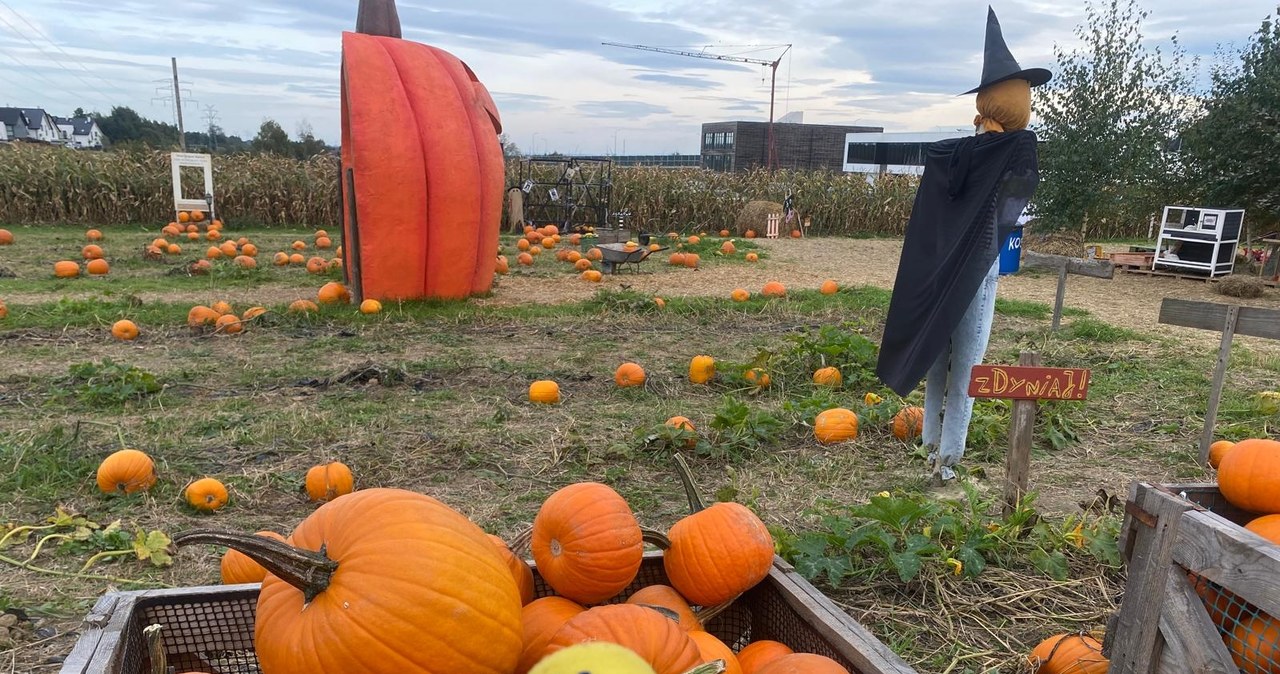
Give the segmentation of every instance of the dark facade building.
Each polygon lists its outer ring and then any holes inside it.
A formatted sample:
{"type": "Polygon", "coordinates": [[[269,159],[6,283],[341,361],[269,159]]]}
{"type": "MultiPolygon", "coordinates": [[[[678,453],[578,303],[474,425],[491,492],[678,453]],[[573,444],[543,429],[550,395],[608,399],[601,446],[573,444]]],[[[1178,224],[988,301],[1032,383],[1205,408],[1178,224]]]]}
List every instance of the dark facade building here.
{"type": "MultiPolygon", "coordinates": [[[[850,133],[866,133],[883,132],[883,127],[830,125],[774,122],[774,134],[779,168],[843,171],[846,157],[846,136],[850,133]]],[[[768,155],[768,122],[734,122],[703,123],[701,149],[702,167],[720,171],[741,171],[766,166],[768,155]]]]}

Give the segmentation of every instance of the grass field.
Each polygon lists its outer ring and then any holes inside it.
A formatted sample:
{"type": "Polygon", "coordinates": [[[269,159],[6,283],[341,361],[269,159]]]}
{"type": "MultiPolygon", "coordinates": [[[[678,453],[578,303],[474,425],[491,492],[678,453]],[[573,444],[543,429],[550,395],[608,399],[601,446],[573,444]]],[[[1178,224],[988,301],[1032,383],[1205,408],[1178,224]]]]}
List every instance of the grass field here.
{"type": "MultiPolygon", "coordinates": [[[[747,504],[775,529],[780,551],[853,615],[922,672],[1012,670],[1032,645],[1056,631],[1098,630],[1116,607],[1122,582],[1114,547],[1118,514],[1089,506],[1100,488],[1116,494],[1131,480],[1196,480],[1206,477],[1194,455],[1213,354],[1186,349],[1172,339],[1117,327],[1077,309],[1059,334],[1049,333],[1047,304],[1002,300],[987,362],[1014,362],[1020,350],[1039,350],[1047,365],[1093,368],[1093,388],[1087,402],[1045,404],[1040,415],[1032,478],[1037,495],[1011,524],[994,515],[1010,418],[1006,402],[978,402],[961,487],[928,491],[922,452],[889,434],[888,419],[904,402],[879,386],[872,370],[889,291],[848,286],[832,296],[793,286],[784,299],[672,296],[664,307],[615,283],[599,290],[544,255],[530,270],[514,264],[489,301],[387,304],[381,314],[365,316],[348,306],[323,307],[319,314],[289,315],[283,308],[332,279],[269,264],[270,254],[312,234],[302,230],[228,231],[258,244],[262,267],[246,272],[221,261],[208,277],[182,271],[208,244],[155,263],[140,256],[156,227],[107,227],[103,246],[113,267],[107,278],[53,279],[52,262],[77,258],[85,236],[79,228],[18,228],[17,242],[1,249],[0,297],[10,312],[0,324],[0,532],[42,524],[60,508],[104,528],[65,518],[45,529],[0,542],[0,609],[19,608],[34,620],[0,647],[0,669],[52,672],[75,638],[71,632],[96,597],[111,589],[216,583],[218,554],[212,547],[176,551],[169,565],[137,535],[202,527],[287,532],[314,508],[299,489],[308,466],[337,459],[351,465],[360,487],[394,486],[430,493],[503,537],[521,531],[550,492],[576,480],[606,481],[628,499],[643,524],[665,528],[686,512],[670,458],[671,446],[684,440],[661,429],[673,414],[692,418],[699,435],[692,463],[703,492],[747,504]],[[159,483],[146,494],[104,498],[92,480],[98,461],[123,446],[143,449],[157,460],[159,483]],[[191,305],[219,300],[271,310],[236,336],[193,332],[184,321],[191,305]],[[856,442],[824,447],[812,438],[815,413],[837,405],[858,411],[863,422],[856,442]],[[207,474],[228,484],[232,502],[214,515],[201,515],[182,502],[182,487],[207,474]],[[513,297],[521,275],[563,276],[564,297],[513,297]],[[531,405],[525,391],[536,378],[558,380],[566,399],[556,407],[531,405]],[[687,364],[696,353],[717,357],[720,376],[708,387],[688,383],[687,364]],[[612,373],[624,360],[642,364],[649,376],[643,389],[618,389],[612,373]],[[823,364],[839,365],[846,379],[841,390],[815,388],[809,376],[823,364]],[[120,317],[135,320],[143,333],[133,343],[113,340],[109,326],[120,317]],[[749,366],[767,369],[773,384],[756,390],[742,375],[749,366]],[[117,550],[88,568],[80,569],[95,553],[117,550]],[[872,545],[851,531],[878,532],[872,545]],[[885,398],[878,406],[863,400],[869,391],[885,398]],[[36,549],[41,535],[61,534],[36,549]]],[[[1254,409],[1254,393],[1274,386],[1280,363],[1237,347],[1220,418],[1222,436],[1240,438],[1274,433],[1276,419],[1254,409]]],[[[648,268],[656,276],[686,273],[664,264],[648,268]]],[[[707,265],[746,265],[706,254],[707,265]]]]}

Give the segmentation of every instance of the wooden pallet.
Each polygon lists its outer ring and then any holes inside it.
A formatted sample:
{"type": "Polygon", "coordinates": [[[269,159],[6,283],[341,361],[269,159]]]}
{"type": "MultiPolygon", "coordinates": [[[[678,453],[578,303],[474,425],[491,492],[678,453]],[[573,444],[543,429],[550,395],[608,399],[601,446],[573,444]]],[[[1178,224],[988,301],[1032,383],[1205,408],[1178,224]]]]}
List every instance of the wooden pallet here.
{"type": "Polygon", "coordinates": [[[1123,265],[1118,265],[1115,266],[1117,270],[1125,273],[1148,276],[1172,278],[1205,282],[1215,281],[1220,279],[1215,279],[1202,275],[1151,269],[1149,266],[1123,265]]]}

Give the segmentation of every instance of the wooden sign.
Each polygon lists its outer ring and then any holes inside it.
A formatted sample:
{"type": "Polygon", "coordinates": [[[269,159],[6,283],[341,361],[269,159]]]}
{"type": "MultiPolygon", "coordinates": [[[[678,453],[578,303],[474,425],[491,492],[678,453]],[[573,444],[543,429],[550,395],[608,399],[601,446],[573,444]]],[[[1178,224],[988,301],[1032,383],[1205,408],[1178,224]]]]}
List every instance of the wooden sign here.
{"type": "Polygon", "coordinates": [[[992,398],[1022,400],[1084,400],[1087,395],[1090,378],[1090,369],[986,365],[977,365],[972,371],[968,393],[972,398],[992,398]]]}

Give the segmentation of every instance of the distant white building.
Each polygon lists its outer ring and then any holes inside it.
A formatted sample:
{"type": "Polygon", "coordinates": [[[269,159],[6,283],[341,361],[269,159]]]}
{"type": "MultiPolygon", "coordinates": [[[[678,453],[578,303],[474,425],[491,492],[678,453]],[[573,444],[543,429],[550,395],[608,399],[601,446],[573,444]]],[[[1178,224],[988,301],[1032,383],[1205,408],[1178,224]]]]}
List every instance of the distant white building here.
{"type": "Polygon", "coordinates": [[[78,149],[102,148],[106,139],[94,118],[86,116],[81,117],[65,118],[54,117],[54,121],[60,132],[60,141],[70,147],[78,149]]]}
{"type": "Polygon", "coordinates": [[[846,144],[844,172],[875,174],[886,173],[920,175],[924,169],[925,151],[928,145],[937,141],[973,135],[973,128],[959,129],[954,130],[918,132],[850,133],[846,135],[846,144]]]}
{"type": "Polygon", "coordinates": [[[61,139],[59,130],[52,117],[46,113],[44,109],[35,108],[21,110],[28,124],[28,138],[47,143],[59,143],[61,139]]]}

